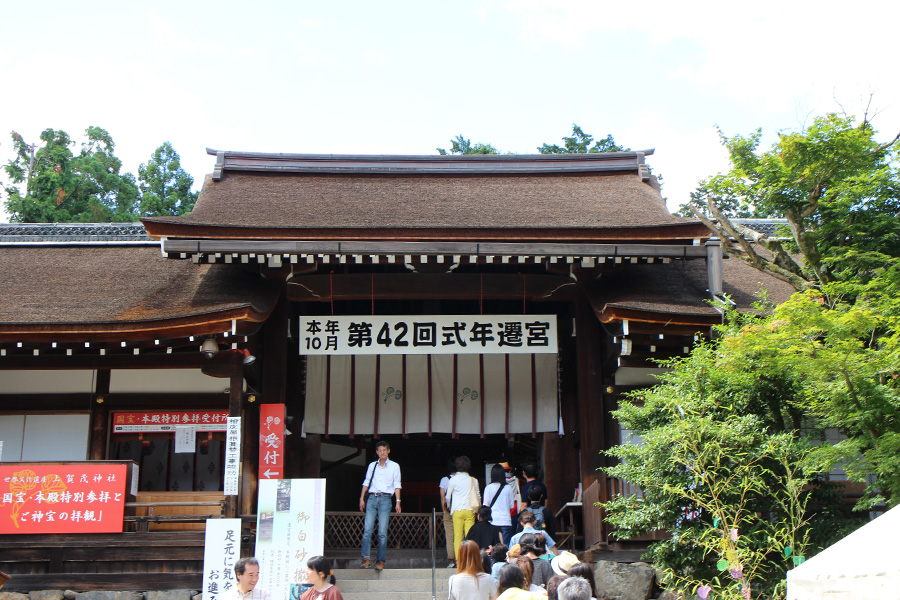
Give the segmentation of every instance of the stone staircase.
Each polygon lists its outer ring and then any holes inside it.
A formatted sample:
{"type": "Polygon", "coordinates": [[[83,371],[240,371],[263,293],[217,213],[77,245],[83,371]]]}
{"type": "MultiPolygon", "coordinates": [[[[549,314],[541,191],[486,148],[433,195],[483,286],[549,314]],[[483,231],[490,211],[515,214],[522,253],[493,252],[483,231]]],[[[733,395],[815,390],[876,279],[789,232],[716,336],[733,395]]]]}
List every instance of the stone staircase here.
{"type": "Polygon", "coordinates": [[[349,568],[335,569],[336,584],[345,600],[430,600],[434,598],[442,600],[448,597],[448,579],[457,570],[446,568],[438,568],[433,572],[431,568],[393,568],[388,567],[379,572],[369,569],[349,568]],[[432,589],[432,573],[434,573],[434,593],[432,589]]]}

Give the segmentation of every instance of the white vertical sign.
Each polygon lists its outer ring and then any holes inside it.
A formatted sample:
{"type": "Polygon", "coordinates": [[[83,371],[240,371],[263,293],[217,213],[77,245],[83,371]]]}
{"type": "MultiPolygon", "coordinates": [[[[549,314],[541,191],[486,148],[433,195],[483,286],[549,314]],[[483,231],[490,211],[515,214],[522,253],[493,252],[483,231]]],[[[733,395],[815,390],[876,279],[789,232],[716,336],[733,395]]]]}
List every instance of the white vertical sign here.
{"type": "Polygon", "coordinates": [[[194,453],[196,448],[196,427],[192,425],[175,425],[175,453],[194,453]]]}
{"type": "Polygon", "coordinates": [[[238,495],[240,466],[241,462],[241,417],[228,417],[227,422],[227,430],[223,489],[225,495],[238,495]]]}
{"type": "Polygon", "coordinates": [[[306,562],[309,557],[324,554],[325,479],[259,480],[258,516],[255,555],[260,563],[261,577],[259,586],[264,584],[271,598],[288,598],[299,597],[298,592],[306,581],[306,562]]]}
{"type": "Polygon", "coordinates": [[[241,519],[207,519],[206,524],[204,556],[202,600],[217,600],[237,585],[234,569],[235,562],[240,558],[241,524],[241,519]]]}

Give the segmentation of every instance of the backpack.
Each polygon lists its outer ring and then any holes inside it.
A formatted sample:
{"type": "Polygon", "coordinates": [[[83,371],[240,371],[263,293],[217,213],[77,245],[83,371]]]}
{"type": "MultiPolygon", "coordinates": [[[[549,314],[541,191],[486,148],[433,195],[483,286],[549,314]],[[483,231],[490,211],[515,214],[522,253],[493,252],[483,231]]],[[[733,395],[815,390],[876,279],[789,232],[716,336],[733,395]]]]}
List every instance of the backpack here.
{"type": "Polygon", "coordinates": [[[533,526],[534,530],[542,531],[546,529],[546,524],[544,521],[544,511],[543,507],[537,506],[539,507],[528,508],[534,512],[535,522],[533,526]]]}

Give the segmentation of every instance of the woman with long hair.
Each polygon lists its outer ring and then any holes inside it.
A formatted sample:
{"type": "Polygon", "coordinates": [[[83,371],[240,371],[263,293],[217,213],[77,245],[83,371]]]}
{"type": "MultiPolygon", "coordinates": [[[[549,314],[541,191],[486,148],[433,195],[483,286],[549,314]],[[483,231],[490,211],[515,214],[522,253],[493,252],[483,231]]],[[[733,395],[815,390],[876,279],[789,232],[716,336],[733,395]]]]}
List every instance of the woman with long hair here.
{"type": "Polygon", "coordinates": [[[505,565],[500,569],[499,576],[499,585],[498,587],[499,595],[496,600],[546,600],[546,596],[542,593],[528,591],[525,587],[525,577],[521,568],[517,564],[511,563],[505,565]]]}
{"type": "Polygon", "coordinates": [[[532,583],[537,586],[544,587],[547,582],[554,574],[553,570],[549,561],[543,558],[546,554],[544,538],[543,534],[536,534],[526,533],[519,538],[519,542],[522,550],[523,555],[531,559],[533,570],[532,583]]]}
{"type": "Polygon", "coordinates": [[[471,460],[466,456],[461,456],[456,459],[456,472],[450,480],[446,493],[450,507],[454,528],[454,547],[457,552],[456,558],[458,562],[458,548],[475,521],[473,506],[469,501],[470,491],[474,489],[476,496],[479,490],[477,481],[468,474],[471,469],[471,460]]]}
{"type": "Polygon", "coordinates": [[[598,593],[593,570],[591,566],[587,563],[579,562],[568,569],[568,575],[571,577],[581,577],[589,582],[591,590],[592,598],[599,599],[600,597],[598,593]]]}
{"type": "Polygon", "coordinates": [[[511,511],[516,508],[515,491],[506,481],[506,470],[499,464],[495,464],[491,469],[490,478],[492,482],[484,487],[483,503],[491,508],[491,522],[494,526],[499,527],[503,543],[508,545],[515,531],[511,518],[511,511]]]}
{"type": "Polygon", "coordinates": [[[457,574],[451,576],[449,580],[449,600],[491,600],[497,596],[497,587],[490,575],[484,572],[481,550],[476,542],[467,539],[461,543],[457,550],[457,574]]]}
{"type": "Polygon", "coordinates": [[[307,561],[307,582],[314,586],[308,590],[301,596],[301,600],[343,600],[342,594],[335,584],[335,580],[334,573],[332,569],[332,561],[323,556],[312,556],[307,561]]]}
{"type": "Polygon", "coordinates": [[[515,563],[519,566],[522,571],[525,578],[525,586],[522,588],[530,591],[545,594],[545,590],[539,586],[535,585],[533,581],[533,577],[534,569],[532,560],[526,556],[521,556],[515,559],[515,563]]]}

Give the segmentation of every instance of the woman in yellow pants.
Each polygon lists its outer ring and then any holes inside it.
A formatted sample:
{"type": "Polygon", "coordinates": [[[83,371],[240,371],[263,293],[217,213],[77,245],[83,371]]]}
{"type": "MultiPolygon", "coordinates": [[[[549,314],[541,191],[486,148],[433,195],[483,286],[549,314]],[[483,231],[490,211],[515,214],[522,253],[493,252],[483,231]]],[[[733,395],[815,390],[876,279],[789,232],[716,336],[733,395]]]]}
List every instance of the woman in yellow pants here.
{"type": "Polygon", "coordinates": [[[474,488],[475,493],[478,497],[478,502],[480,506],[480,496],[478,482],[468,474],[471,469],[471,460],[466,456],[461,456],[456,459],[456,472],[450,479],[446,494],[452,517],[454,529],[454,554],[458,558],[459,545],[464,539],[469,529],[475,522],[473,506],[470,500],[470,492],[474,488]]]}

